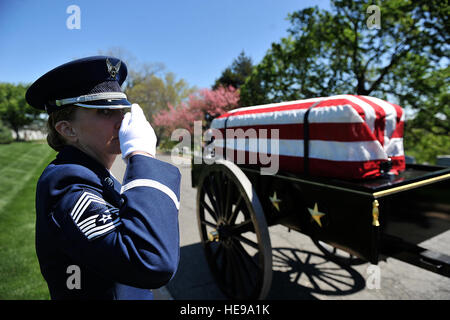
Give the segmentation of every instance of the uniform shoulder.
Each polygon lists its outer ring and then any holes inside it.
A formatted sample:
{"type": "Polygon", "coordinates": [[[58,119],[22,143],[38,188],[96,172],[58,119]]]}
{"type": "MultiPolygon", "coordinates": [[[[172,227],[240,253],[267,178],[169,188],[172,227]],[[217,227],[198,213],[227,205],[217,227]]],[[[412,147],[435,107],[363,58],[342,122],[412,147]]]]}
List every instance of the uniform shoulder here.
{"type": "Polygon", "coordinates": [[[81,184],[90,184],[99,185],[101,184],[100,179],[92,170],[84,166],[77,164],[55,164],[53,163],[46,167],[38,181],[38,185],[46,185],[51,186],[55,188],[59,188],[63,187],[67,185],[80,183],[81,184]]]}

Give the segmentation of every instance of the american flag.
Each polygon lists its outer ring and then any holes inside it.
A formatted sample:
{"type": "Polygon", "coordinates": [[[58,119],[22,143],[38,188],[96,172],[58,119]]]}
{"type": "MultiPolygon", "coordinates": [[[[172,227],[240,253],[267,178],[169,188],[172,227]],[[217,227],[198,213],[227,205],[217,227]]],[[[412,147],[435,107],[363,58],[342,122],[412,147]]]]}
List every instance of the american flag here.
{"type": "Polygon", "coordinates": [[[213,143],[217,154],[224,154],[231,151],[236,163],[240,153],[245,155],[246,164],[257,154],[258,164],[264,165],[260,160],[261,153],[277,154],[279,158],[279,170],[302,174],[304,170],[304,121],[307,110],[311,107],[308,115],[309,153],[309,173],[313,175],[349,179],[373,178],[381,175],[380,165],[390,160],[392,164],[390,173],[395,174],[405,169],[403,142],[404,112],[400,106],[374,97],[353,95],[340,95],[336,96],[317,98],[235,109],[224,114],[213,120],[211,127],[220,131],[213,143]],[[270,150],[271,139],[276,139],[273,129],[278,129],[278,150],[270,150]],[[261,150],[262,140],[266,143],[268,149],[261,150]],[[236,135],[230,139],[226,132],[236,135]],[[240,136],[236,133],[240,129],[244,130],[240,136]]]}

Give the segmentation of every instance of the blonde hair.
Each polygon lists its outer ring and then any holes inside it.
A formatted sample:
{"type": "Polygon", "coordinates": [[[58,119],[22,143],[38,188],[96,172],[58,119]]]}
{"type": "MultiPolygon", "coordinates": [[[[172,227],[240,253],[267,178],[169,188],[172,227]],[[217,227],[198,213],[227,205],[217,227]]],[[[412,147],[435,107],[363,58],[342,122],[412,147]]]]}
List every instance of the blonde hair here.
{"type": "Polygon", "coordinates": [[[70,121],[74,120],[77,107],[72,105],[69,105],[60,110],[54,111],[49,115],[47,123],[48,134],[47,135],[47,141],[50,147],[59,152],[67,144],[64,138],[58,132],[55,128],[56,123],[60,121],[70,121]]]}

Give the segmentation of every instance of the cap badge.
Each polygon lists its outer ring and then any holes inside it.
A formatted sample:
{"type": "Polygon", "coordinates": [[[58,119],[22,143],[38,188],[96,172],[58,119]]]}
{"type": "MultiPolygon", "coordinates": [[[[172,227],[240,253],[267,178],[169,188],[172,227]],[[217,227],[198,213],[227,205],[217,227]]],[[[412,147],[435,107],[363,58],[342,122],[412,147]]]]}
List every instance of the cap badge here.
{"type": "Polygon", "coordinates": [[[118,62],[117,65],[113,66],[109,59],[107,57],[106,62],[108,70],[108,72],[113,79],[115,79],[117,74],[119,71],[121,65],[121,61],[118,62]]]}

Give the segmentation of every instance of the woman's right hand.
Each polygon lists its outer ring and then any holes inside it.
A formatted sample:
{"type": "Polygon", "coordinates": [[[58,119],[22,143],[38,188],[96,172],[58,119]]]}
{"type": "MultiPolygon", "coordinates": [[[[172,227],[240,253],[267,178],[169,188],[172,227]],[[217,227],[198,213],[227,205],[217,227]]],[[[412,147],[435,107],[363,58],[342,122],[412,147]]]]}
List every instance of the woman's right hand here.
{"type": "Polygon", "coordinates": [[[153,157],[156,155],[156,145],[157,139],[154,130],[146,119],[142,109],[138,104],[132,104],[131,108],[131,112],[127,112],[125,115],[119,130],[119,135],[120,147],[122,154],[122,158],[124,159],[135,153],[146,153],[153,157]]]}

